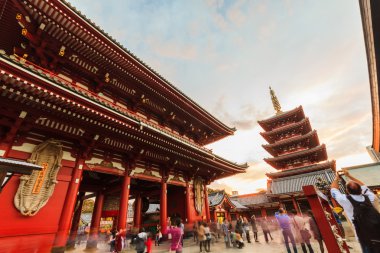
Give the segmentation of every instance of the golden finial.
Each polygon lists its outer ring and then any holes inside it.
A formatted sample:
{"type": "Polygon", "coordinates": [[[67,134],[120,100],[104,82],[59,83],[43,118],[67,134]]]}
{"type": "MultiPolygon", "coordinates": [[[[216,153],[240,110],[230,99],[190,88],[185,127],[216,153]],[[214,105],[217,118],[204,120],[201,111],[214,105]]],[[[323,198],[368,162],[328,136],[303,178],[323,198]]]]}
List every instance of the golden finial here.
{"type": "Polygon", "coordinates": [[[270,91],[271,98],[273,106],[276,111],[277,115],[278,114],[282,112],[281,110],[281,106],[276,95],[275,96],[275,92],[271,89],[273,88],[269,87],[270,91]]]}

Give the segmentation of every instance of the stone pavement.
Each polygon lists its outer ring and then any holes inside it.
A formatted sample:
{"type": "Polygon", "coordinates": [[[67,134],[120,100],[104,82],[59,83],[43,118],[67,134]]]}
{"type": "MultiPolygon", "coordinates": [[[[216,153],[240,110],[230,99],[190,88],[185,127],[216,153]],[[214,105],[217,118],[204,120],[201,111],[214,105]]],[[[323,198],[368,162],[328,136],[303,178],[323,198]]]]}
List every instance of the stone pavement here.
{"type": "MultiPolygon", "coordinates": [[[[217,253],[221,253],[226,252],[231,253],[235,252],[240,253],[250,253],[254,252],[263,253],[269,252],[270,253],[286,253],[286,250],[282,240],[282,235],[280,231],[273,231],[272,234],[274,240],[267,243],[265,241],[263,235],[259,233],[259,242],[253,242],[249,244],[245,242],[245,246],[243,249],[233,248],[226,248],[224,243],[222,239],[218,239],[220,240],[211,245],[211,252],[217,253]]],[[[187,239],[183,241],[185,244],[183,249],[183,253],[199,253],[199,246],[191,239],[187,239]]],[[[153,247],[153,253],[167,253],[169,248],[168,241],[157,247],[153,247]]],[[[354,248],[349,252],[354,253],[359,253],[361,252],[360,248],[358,244],[353,238],[349,238],[352,240],[348,240],[349,245],[354,248]]],[[[98,246],[99,249],[91,252],[101,253],[105,252],[109,252],[109,246],[105,243],[100,243],[98,246]]],[[[312,245],[315,253],[321,253],[319,246],[317,242],[313,240],[312,245]]],[[[83,253],[84,251],[85,244],[83,244],[74,251],[66,251],[72,253],[83,253]]],[[[131,247],[126,247],[128,248],[122,252],[137,252],[131,247]]],[[[300,253],[303,251],[298,243],[298,252],[300,253]]],[[[328,253],[327,252],[326,247],[324,252],[328,253]]]]}

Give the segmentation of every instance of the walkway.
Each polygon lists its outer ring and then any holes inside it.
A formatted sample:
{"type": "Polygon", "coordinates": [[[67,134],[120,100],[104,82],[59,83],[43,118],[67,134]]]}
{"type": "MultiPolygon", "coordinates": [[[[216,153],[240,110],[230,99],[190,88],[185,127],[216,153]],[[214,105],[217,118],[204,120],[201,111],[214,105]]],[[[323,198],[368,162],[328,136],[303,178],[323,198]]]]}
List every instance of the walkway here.
{"type": "MultiPolygon", "coordinates": [[[[266,244],[262,234],[259,234],[259,242],[257,243],[254,242],[249,244],[247,242],[243,249],[231,248],[227,249],[222,239],[212,245],[211,246],[211,252],[218,253],[222,253],[227,252],[231,253],[235,252],[239,253],[250,253],[254,252],[261,253],[286,253],[285,247],[282,241],[282,235],[278,230],[272,233],[274,240],[266,244]]],[[[199,253],[199,247],[190,239],[185,239],[185,246],[182,253],[199,253]]],[[[158,247],[153,247],[153,253],[167,253],[169,248],[168,243],[164,243],[158,247]]],[[[354,248],[349,252],[354,253],[359,253],[361,252],[360,248],[358,244],[354,239],[355,238],[350,238],[349,245],[354,248]]],[[[99,249],[91,252],[99,253],[108,252],[109,246],[104,243],[99,245],[99,249]]],[[[312,246],[315,253],[320,253],[319,245],[313,240],[312,246]]],[[[73,251],[66,251],[72,253],[82,253],[85,246],[83,243],[80,247],[73,251]]],[[[128,247],[128,248],[122,252],[137,252],[132,248],[128,247]]],[[[298,247],[298,252],[301,253],[302,250],[299,244],[298,247]]],[[[326,248],[325,251],[327,253],[326,248]]]]}

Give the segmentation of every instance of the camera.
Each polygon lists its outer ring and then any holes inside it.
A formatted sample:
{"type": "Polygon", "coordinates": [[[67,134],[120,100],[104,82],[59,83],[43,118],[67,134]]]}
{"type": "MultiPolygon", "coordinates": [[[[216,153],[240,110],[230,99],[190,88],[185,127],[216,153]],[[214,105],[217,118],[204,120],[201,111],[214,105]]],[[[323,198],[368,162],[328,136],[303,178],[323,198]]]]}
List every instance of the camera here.
{"type": "Polygon", "coordinates": [[[344,175],[344,171],[340,170],[341,171],[337,171],[337,173],[340,177],[344,175]]]}

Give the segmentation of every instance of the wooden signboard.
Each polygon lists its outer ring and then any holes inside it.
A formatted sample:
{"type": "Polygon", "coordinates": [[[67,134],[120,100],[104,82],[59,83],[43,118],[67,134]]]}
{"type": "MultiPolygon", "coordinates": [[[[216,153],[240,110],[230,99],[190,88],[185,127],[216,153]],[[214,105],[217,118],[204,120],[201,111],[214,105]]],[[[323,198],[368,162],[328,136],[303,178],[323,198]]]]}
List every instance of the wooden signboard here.
{"type": "Polygon", "coordinates": [[[343,239],[342,234],[332,212],[333,212],[328,201],[327,197],[322,193],[316,189],[314,185],[309,185],[307,186],[303,186],[303,191],[310,205],[316,221],[327,249],[331,253],[341,253],[345,252],[349,253],[349,249],[347,245],[343,239]]]}

